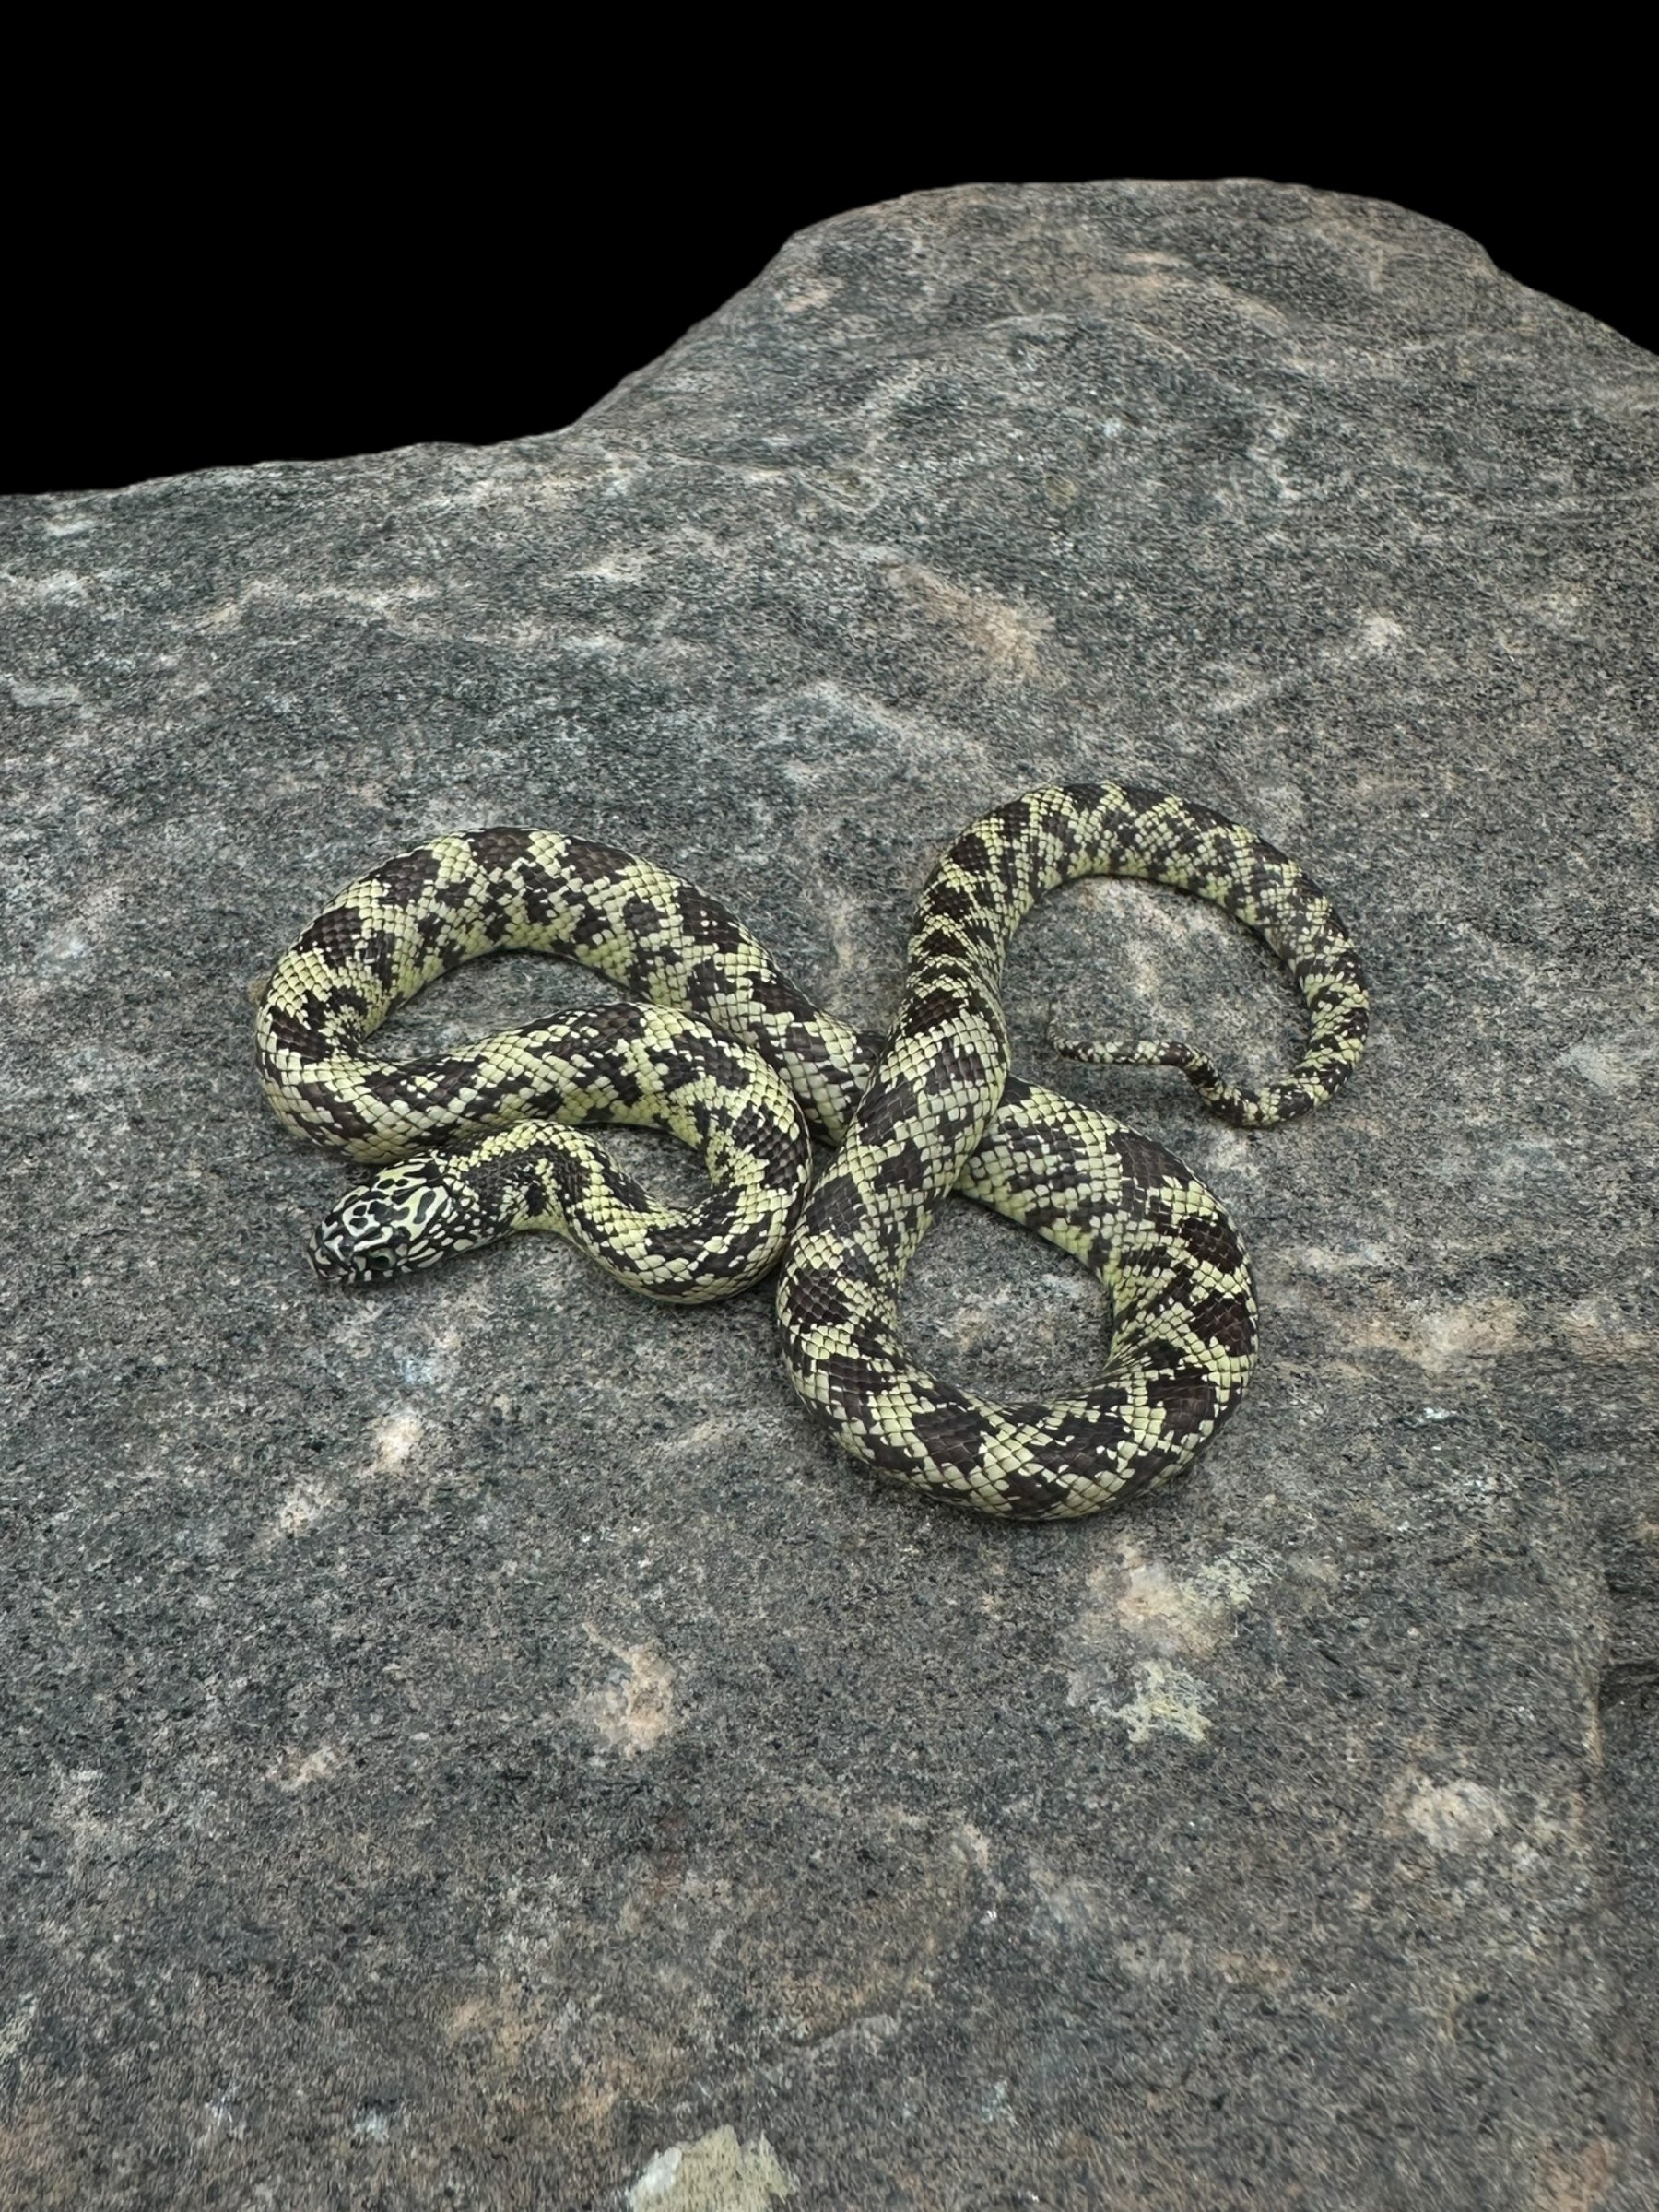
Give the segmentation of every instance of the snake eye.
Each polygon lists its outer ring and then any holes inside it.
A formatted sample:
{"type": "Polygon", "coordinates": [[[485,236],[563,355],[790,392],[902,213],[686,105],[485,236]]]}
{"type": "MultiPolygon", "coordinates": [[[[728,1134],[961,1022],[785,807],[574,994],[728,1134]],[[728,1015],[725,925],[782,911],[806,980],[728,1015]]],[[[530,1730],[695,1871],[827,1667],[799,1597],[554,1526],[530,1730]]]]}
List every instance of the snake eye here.
{"type": "Polygon", "coordinates": [[[389,1277],[399,1271],[408,1253],[411,1240],[408,1230],[399,1225],[385,1231],[378,1241],[361,1246],[357,1255],[359,1265],[366,1273],[378,1277],[389,1277]]]}

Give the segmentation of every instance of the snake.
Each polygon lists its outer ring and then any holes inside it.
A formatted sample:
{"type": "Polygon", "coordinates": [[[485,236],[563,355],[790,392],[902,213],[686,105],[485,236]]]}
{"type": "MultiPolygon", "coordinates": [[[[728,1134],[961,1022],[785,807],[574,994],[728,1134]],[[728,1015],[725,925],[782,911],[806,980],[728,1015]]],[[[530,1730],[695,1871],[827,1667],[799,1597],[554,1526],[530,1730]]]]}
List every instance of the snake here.
{"type": "Polygon", "coordinates": [[[1014,1074],[999,986],[1011,935],[1038,898],[1086,876],[1134,878],[1209,901],[1267,945],[1299,991],[1307,1018],[1305,1049],[1287,1077],[1252,1088],[1229,1082],[1207,1054],[1182,1041],[1051,1039],[1072,1060],[1177,1068],[1219,1119],[1250,1131],[1283,1124],[1335,1097],[1364,1052],[1370,1009],[1359,950],[1329,898],[1297,864],[1245,828],[1175,794],[1110,783],[1044,786],[1006,802],[957,837],[928,877],[912,922],[901,1002],[886,1036],[861,1031],[814,1004],[727,907],[686,878],[614,846],[548,830],[500,827],[433,839],[365,875],[339,894],[277,961],[258,1004],[255,1049],[264,1093],[288,1131],[376,1172],[348,1190],[312,1230],[308,1256],[323,1283],[362,1287],[527,1229],[559,1232],[629,1288],[662,1301],[693,1303],[738,1293],[777,1267],[777,1329],[788,1380],[846,1450],[887,1478],[950,1502],[1015,1520],[1069,1519],[1125,1502],[1182,1470],[1236,1407],[1258,1359],[1258,1312],[1240,1231],[1218,1198],[1170,1151],[1095,1108],[1014,1074]],[[955,1191],[1079,1260],[1105,1288],[1111,1329],[1099,1378],[1060,1398],[1000,1403],[922,1370],[905,1350],[898,1311],[907,1268],[945,1199],[955,1191]],[[625,995],[418,1060],[377,1058],[367,1041],[392,1012],[438,975],[496,949],[545,951],[598,972],[625,995]],[[657,1128],[700,1155],[710,1187],[689,1206],[658,1201],[585,1131],[594,1122],[657,1128]]]}

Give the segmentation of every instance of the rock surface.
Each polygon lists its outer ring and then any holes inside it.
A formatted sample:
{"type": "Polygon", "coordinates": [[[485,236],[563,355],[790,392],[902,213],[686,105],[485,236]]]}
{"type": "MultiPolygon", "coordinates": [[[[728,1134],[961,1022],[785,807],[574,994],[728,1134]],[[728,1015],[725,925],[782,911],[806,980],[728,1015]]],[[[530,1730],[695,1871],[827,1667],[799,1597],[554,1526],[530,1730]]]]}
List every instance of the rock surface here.
{"type": "MultiPolygon", "coordinates": [[[[794,240],[750,288],[570,430],[506,446],[227,471],[3,510],[8,1262],[0,2204],[23,2206],[1317,2206],[1626,2212],[1653,2204],[1651,1866],[1659,1841],[1659,1508],[1653,1502],[1653,540],[1659,364],[1605,328],[1504,278],[1471,241],[1390,206],[1234,182],[958,189],[847,215],[794,240]],[[1239,1417],[1174,1492],[1076,1528],[982,1526],[878,1488],[814,1429],[782,1381],[765,1295],[682,1313],[628,1300],[552,1240],[524,1240],[371,1297],[315,1289],[299,1240],[344,1175],[282,1135],[252,1081],[249,1003],[275,956],[338,884],[431,832],[508,820],[575,828],[660,858],[734,904],[828,1006],[877,1024],[896,991],[910,903],[938,849],[977,812],[1036,781],[1108,775],[1180,789],[1266,832],[1332,888],[1369,958],[1376,1046],[1342,1103],[1282,1133],[1228,1133],[1167,1073],[1058,1069],[1041,1042],[1051,1000],[1073,1027],[1179,1026],[1262,1073],[1294,1041],[1293,1004],[1265,958],[1213,913],[1117,884],[1054,900],[1023,932],[1008,973],[1019,1065],[1098,1100],[1182,1153],[1232,1206],[1256,1257],[1266,1356],[1239,1417]]],[[[1101,1312],[1063,1261],[955,1206],[928,1243],[908,1303],[919,1349],[990,1390],[1046,1389],[1094,1365],[1101,1312]]],[[[399,1023],[412,1050],[591,990],[545,961],[453,978],[399,1023]]]]}

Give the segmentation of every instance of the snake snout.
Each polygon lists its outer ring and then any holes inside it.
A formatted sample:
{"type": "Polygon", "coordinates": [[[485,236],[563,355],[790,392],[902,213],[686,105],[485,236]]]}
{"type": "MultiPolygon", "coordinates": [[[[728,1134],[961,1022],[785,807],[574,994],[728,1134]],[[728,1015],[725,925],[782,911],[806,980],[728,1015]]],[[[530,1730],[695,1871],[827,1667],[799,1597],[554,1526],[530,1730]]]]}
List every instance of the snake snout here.
{"type": "Polygon", "coordinates": [[[324,1217],[312,1235],[309,1256],[315,1274],[324,1281],[346,1283],[382,1280],[431,1264],[447,1246],[442,1232],[451,1204],[437,1163],[424,1160],[390,1167],[372,1182],[350,1192],[324,1217]]]}
{"type": "Polygon", "coordinates": [[[354,1195],[326,1214],[313,1232],[310,1249],[310,1261],[316,1275],[325,1282],[350,1282],[387,1277],[406,1267],[411,1239],[407,1226],[386,1216],[386,1210],[354,1195]]]}

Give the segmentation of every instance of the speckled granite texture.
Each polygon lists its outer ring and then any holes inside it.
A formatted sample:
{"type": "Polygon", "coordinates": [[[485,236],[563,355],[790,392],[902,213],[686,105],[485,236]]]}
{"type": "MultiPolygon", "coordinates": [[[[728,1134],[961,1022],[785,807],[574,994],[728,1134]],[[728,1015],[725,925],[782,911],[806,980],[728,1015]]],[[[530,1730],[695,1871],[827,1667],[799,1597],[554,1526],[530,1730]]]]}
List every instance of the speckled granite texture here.
{"type": "MultiPolygon", "coordinates": [[[[747,291],[569,431],[506,446],[238,470],[4,508],[6,1392],[0,2200],[6,2206],[1119,2207],[1634,2212],[1657,2201],[1650,2102],[1659,1600],[1652,1297],[1654,361],[1603,327],[1501,277],[1471,241],[1391,206],[1242,182],[956,189],[842,217],[794,241],[747,291]],[[1173,1493],[1077,1528],[983,1526],[879,1488],[813,1428],[779,1372],[766,1295],[680,1313],[629,1300],[552,1240],[522,1240],[378,1295],[324,1294],[302,1265],[300,1230],[346,1178],[281,1134],[252,1079],[250,998],[277,952],[339,883],[430,832],[506,820],[571,827],[653,854],[733,903],[829,1006],[870,1024],[892,1003],[912,896],[952,832],[1029,782],[1103,774],[1175,788],[1261,829],[1333,889],[1369,958],[1377,1042],[1347,1099],[1293,1129],[1246,1138],[1211,1124],[1172,1075],[1057,1068],[1044,1024],[1189,1032],[1261,1073],[1294,1041],[1294,1005],[1264,955],[1211,912],[1117,884],[1055,900],[1021,934],[1007,980],[1020,1065],[1106,1103],[1189,1159],[1234,1207],[1256,1257],[1266,1356],[1241,1414],[1173,1493]]],[[[1093,1365],[1102,1318],[1091,1286],[1055,1257],[956,1206],[926,1248],[908,1305],[918,1348],[983,1388],[1044,1390],[1093,1365]]],[[[399,1024],[412,1048],[596,988],[524,959],[450,980],[399,1024]]]]}

